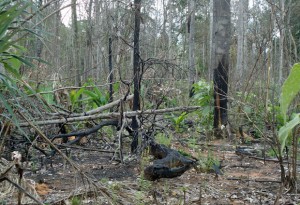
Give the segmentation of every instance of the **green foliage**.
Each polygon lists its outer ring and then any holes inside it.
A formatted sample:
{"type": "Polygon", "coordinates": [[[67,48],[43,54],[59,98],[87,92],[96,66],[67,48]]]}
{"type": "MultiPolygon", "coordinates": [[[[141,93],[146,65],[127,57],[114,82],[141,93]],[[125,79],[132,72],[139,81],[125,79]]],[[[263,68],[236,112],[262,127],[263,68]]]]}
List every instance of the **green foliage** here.
{"type": "Polygon", "coordinates": [[[283,150],[286,145],[287,140],[290,135],[291,131],[299,124],[300,124],[300,112],[299,114],[295,114],[294,118],[290,121],[285,124],[284,126],[279,129],[279,134],[278,132],[280,142],[281,144],[281,151],[283,151],[283,150]]]}
{"type": "Polygon", "coordinates": [[[7,96],[20,96],[24,97],[24,93],[18,88],[17,83],[23,83],[20,76],[19,69],[22,64],[29,65],[33,65],[21,54],[26,50],[17,44],[21,39],[16,36],[21,30],[19,25],[22,12],[27,8],[28,4],[22,4],[22,1],[17,1],[5,0],[0,2],[0,66],[5,69],[6,73],[0,73],[0,101],[4,108],[9,112],[10,116],[9,118],[13,120],[15,125],[18,125],[18,122],[13,111],[12,107],[21,106],[16,103],[12,105],[7,101],[7,96]]]}
{"type": "Polygon", "coordinates": [[[292,67],[290,74],[284,83],[282,87],[282,89],[280,99],[280,104],[281,112],[284,117],[284,121],[286,122],[287,114],[288,109],[292,101],[299,92],[300,90],[300,82],[299,84],[300,76],[300,64],[298,63],[292,67]]]}
{"type": "Polygon", "coordinates": [[[149,191],[151,189],[152,185],[151,181],[142,179],[143,178],[138,178],[137,180],[139,188],[141,189],[139,190],[145,191],[149,191]]]}
{"type": "Polygon", "coordinates": [[[187,115],[186,111],[185,113],[184,111],[181,115],[177,116],[176,116],[173,114],[172,113],[170,117],[169,117],[174,125],[175,127],[175,131],[178,132],[182,132],[183,130],[181,129],[183,124],[184,119],[186,119],[187,115]]]}
{"type": "Polygon", "coordinates": [[[145,194],[141,191],[137,191],[133,194],[135,195],[136,203],[138,205],[144,205],[145,203],[144,204],[145,194]]]}
{"type": "Polygon", "coordinates": [[[109,183],[109,189],[115,193],[119,192],[120,191],[122,187],[121,188],[122,185],[118,182],[114,181],[114,182],[109,183]]]}
{"type": "Polygon", "coordinates": [[[16,44],[21,39],[16,38],[16,34],[20,31],[16,24],[16,20],[20,15],[26,8],[28,4],[23,5],[19,3],[12,5],[11,1],[6,0],[0,4],[0,60],[0,64],[2,64],[7,72],[11,74],[14,78],[20,79],[19,69],[22,64],[23,63],[27,65],[32,66],[32,65],[26,58],[21,56],[21,55],[26,49],[16,44]],[[14,25],[14,29],[11,29],[12,25],[14,25]]]}
{"type": "Polygon", "coordinates": [[[198,150],[199,148],[198,142],[197,144],[198,139],[194,137],[189,137],[188,140],[188,147],[193,148],[191,149],[198,150]]]}
{"type": "Polygon", "coordinates": [[[210,106],[212,101],[213,94],[213,90],[212,85],[207,82],[204,80],[200,80],[200,81],[194,84],[193,86],[195,95],[193,97],[194,101],[200,106],[206,107],[204,106],[210,106]]]}
{"type": "Polygon", "coordinates": [[[120,87],[120,82],[117,82],[113,84],[113,92],[116,93],[119,91],[120,87]]]}
{"type": "Polygon", "coordinates": [[[76,91],[77,90],[72,90],[70,94],[70,98],[73,110],[79,107],[77,106],[83,103],[84,103],[90,108],[95,108],[99,107],[108,103],[109,99],[109,93],[107,92],[104,93],[91,82],[86,82],[82,88],[76,91]],[[88,88],[88,86],[90,87],[90,86],[94,88],[88,88]]]}
{"type": "Polygon", "coordinates": [[[276,119],[275,120],[277,124],[277,127],[278,129],[284,125],[284,121],[282,113],[281,115],[280,106],[278,105],[268,105],[268,107],[267,108],[270,115],[270,118],[273,118],[273,114],[274,114],[276,119]]]}
{"type": "MultiPolygon", "coordinates": [[[[47,93],[45,93],[41,94],[45,100],[48,104],[54,104],[54,94],[51,92],[47,93]]],[[[39,92],[43,92],[52,91],[52,84],[48,85],[46,85],[40,86],[38,90],[36,91],[39,92]]]]}
{"type": "Polygon", "coordinates": [[[299,81],[300,77],[300,64],[298,63],[293,66],[290,73],[288,77],[283,84],[280,99],[280,109],[284,119],[285,125],[280,128],[279,131],[278,136],[279,134],[279,140],[281,144],[281,152],[282,152],[287,142],[291,135],[291,131],[295,128],[294,127],[300,124],[300,113],[294,114],[293,118],[291,121],[287,122],[286,121],[288,114],[288,109],[291,103],[299,92],[300,90],[300,85],[299,81]]]}
{"type": "Polygon", "coordinates": [[[267,152],[267,156],[274,157],[276,157],[276,151],[273,149],[269,149],[267,152]]]}
{"type": "Polygon", "coordinates": [[[159,143],[159,144],[163,144],[164,145],[169,146],[171,145],[172,137],[173,136],[167,136],[163,133],[158,133],[157,135],[156,133],[155,140],[155,141],[159,143]]]}
{"type": "Polygon", "coordinates": [[[213,170],[213,166],[216,165],[216,166],[220,165],[220,161],[214,156],[213,155],[211,152],[212,151],[209,151],[206,157],[200,156],[198,156],[198,159],[202,159],[199,162],[199,166],[200,170],[205,171],[203,172],[208,172],[212,170],[213,170]]]}
{"type": "Polygon", "coordinates": [[[78,205],[82,204],[81,201],[81,199],[80,198],[75,196],[75,198],[74,196],[71,200],[71,205],[78,205]]]}
{"type": "Polygon", "coordinates": [[[198,115],[198,119],[199,119],[201,124],[210,125],[213,118],[213,104],[212,106],[213,98],[213,88],[212,84],[209,83],[204,80],[200,80],[200,81],[194,84],[193,86],[195,95],[193,97],[193,101],[196,105],[201,106],[201,108],[198,112],[197,110],[198,115]]]}

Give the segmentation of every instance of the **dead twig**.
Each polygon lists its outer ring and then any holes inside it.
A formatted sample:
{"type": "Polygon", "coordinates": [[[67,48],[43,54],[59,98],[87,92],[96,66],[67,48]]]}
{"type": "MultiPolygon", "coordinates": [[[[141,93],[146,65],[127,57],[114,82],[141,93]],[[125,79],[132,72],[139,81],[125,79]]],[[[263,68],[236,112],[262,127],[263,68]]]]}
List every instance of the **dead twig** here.
{"type": "Polygon", "coordinates": [[[63,147],[75,149],[79,149],[89,151],[94,151],[104,153],[115,153],[115,151],[109,150],[104,150],[89,148],[78,146],[63,144],[57,144],[55,143],[53,144],[59,147],[63,147]]]}
{"type": "Polygon", "coordinates": [[[274,180],[260,179],[249,179],[241,178],[229,177],[225,179],[230,180],[240,181],[251,182],[256,182],[263,183],[267,182],[276,183],[281,183],[281,181],[274,180]]]}
{"type": "Polygon", "coordinates": [[[4,181],[5,180],[12,184],[14,186],[30,198],[38,204],[40,205],[44,205],[45,204],[41,202],[29,193],[23,188],[16,183],[9,179],[10,178],[5,177],[4,178],[0,178],[0,182],[4,181]]]}
{"type": "Polygon", "coordinates": [[[109,195],[110,194],[106,191],[105,187],[100,186],[97,184],[78,167],[73,161],[69,158],[60,150],[52,143],[50,139],[48,139],[44,133],[35,125],[29,120],[27,118],[24,114],[18,111],[18,112],[24,119],[40,136],[47,143],[57,152],[73,167],[84,177],[92,184],[97,188],[98,188],[101,194],[106,197],[110,204],[115,204],[113,200],[109,195]]]}

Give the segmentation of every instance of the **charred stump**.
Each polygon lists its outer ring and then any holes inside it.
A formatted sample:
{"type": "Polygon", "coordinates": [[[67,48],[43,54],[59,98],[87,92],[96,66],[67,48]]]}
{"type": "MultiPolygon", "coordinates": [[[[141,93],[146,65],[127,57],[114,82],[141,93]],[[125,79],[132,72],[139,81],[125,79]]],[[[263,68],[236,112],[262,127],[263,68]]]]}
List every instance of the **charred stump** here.
{"type": "Polygon", "coordinates": [[[149,166],[144,169],[144,178],[148,180],[154,181],[161,178],[172,178],[180,176],[186,171],[188,170],[195,165],[196,160],[190,159],[184,156],[177,151],[173,149],[169,148],[164,145],[153,143],[152,142],[149,146],[150,150],[150,154],[153,155],[156,160],[154,160],[152,165],[149,166]]]}

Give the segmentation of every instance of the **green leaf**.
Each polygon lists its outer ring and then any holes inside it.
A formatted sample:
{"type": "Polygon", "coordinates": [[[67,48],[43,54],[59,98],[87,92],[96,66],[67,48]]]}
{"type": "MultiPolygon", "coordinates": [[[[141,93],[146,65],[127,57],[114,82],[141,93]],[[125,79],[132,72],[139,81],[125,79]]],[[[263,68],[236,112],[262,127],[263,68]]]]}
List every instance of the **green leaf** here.
{"type": "Polygon", "coordinates": [[[98,97],[97,94],[94,93],[94,92],[84,89],[83,92],[84,94],[92,98],[97,98],[98,97]]]}
{"type": "Polygon", "coordinates": [[[12,74],[13,74],[14,77],[20,79],[21,77],[19,73],[19,70],[14,67],[12,67],[9,63],[5,62],[3,62],[3,64],[6,70],[12,74]]]}
{"type": "Polygon", "coordinates": [[[176,125],[178,125],[186,118],[187,114],[188,113],[184,112],[177,118],[176,123],[176,125]]]}
{"type": "Polygon", "coordinates": [[[34,67],[34,65],[29,61],[24,58],[17,55],[11,54],[11,56],[17,59],[27,65],[27,66],[34,67]]]}
{"type": "Polygon", "coordinates": [[[17,4],[13,6],[7,10],[3,12],[0,13],[0,39],[2,39],[6,35],[9,26],[12,24],[16,17],[22,13],[28,5],[26,5],[22,7],[20,7],[20,3],[17,3],[17,4]]]}
{"type": "Polygon", "coordinates": [[[120,82],[117,82],[113,84],[113,90],[115,93],[119,91],[120,86],[120,82]]]}
{"type": "MultiPolygon", "coordinates": [[[[54,94],[51,92],[47,93],[42,93],[41,95],[48,104],[54,104],[54,94]]],[[[52,91],[52,84],[50,84],[48,85],[40,86],[39,88],[39,92],[43,92],[52,91]]]]}
{"type": "Polygon", "coordinates": [[[94,89],[94,91],[97,95],[99,97],[103,95],[101,91],[99,91],[101,90],[96,87],[94,87],[93,91],[94,89]]]}
{"type": "Polygon", "coordinates": [[[83,92],[84,92],[85,88],[82,88],[77,91],[73,90],[75,91],[71,91],[70,96],[71,101],[73,108],[76,102],[77,103],[79,100],[79,98],[83,92]]]}
{"type": "Polygon", "coordinates": [[[296,114],[294,118],[290,121],[285,124],[285,126],[281,127],[278,134],[279,136],[279,140],[281,144],[281,150],[282,152],[286,144],[286,142],[293,128],[299,124],[300,124],[300,113],[299,113],[297,114],[296,114]]]}
{"type": "Polygon", "coordinates": [[[284,117],[284,121],[286,122],[286,118],[287,118],[286,114],[289,106],[292,101],[299,92],[300,90],[300,64],[298,63],[292,67],[290,74],[283,84],[280,99],[280,104],[281,112],[284,117]]]}
{"type": "Polygon", "coordinates": [[[9,64],[14,68],[17,70],[19,70],[20,66],[21,66],[21,62],[17,59],[16,58],[12,58],[8,60],[9,64]]]}

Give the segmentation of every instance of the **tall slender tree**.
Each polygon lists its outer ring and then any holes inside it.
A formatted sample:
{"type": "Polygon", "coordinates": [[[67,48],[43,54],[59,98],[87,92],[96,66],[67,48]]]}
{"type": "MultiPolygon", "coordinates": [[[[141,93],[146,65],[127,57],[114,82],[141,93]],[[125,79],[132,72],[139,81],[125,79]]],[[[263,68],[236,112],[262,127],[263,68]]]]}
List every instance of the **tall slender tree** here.
{"type": "Polygon", "coordinates": [[[189,9],[188,24],[189,43],[189,90],[190,92],[189,96],[192,97],[194,93],[192,87],[192,86],[196,81],[197,76],[195,66],[195,1],[193,0],[189,0],[188,11],[189,9]]]}
{"type": "Polygon", "coordinates": [[[86,81],[89,76],[90,73],[93,66],[93,53],[92,34],[93,30],[92,19],[92,14],[93,0],[89,0],[87,7],[87,14],[86,33],[86,48],[85,57],[84,76],[84,81],[86,81]]]}
{"type": "Polygon", "coordinates": [[[236,76],[237,87],[236,85],[237,90],[241,90],[240,89],[243,84],[243,76],[242,78],[243,73],[246,69],[246,60],[247,54],[246,56],[247,47],[246,49],[247,41],[246,35],[247,25],[247,16],[248,4],[248,0],[240,0],[238,4],[238,16],[237,29],[238,33],[237,52],[236,76]]]}
{"type": "Polygon", "coordinates": [[[75,81],[75,86],[79,86],[81,85],[81,81],[79,61],[79,47],[78,32],[77,17],[77,13],[76,8],[77,0],[72,0],[72,7],[71,5],[72,11],[72,19],[73,37],[73,48],[74,46],[73,53],[73,69],[75,69],[75,76],[76,74],[75,81]]]}
{"type": "Polygon", "coordinates": [[[227,103],[228,81],[229,55],[230,39],[230,24],[231,20],[230,7],[230,0],[217,0],[219,1],[212,0],[212,10],[213,8],[212,16],[213,14],[212,31],[213,43],[211,51],[211,69],[213,69],[214,93],[214,128],[220,129],[222,125],[227,125],[227,103]]]}
{"type": "Polygon", "coordinates": [[[102,0],[95,0],[94,4],[95,26],[95,32],[96,44],[95,46],[96,54],[94,54],[96,59],[96,71],[95,76],[97,80],[99,80],[101,76],[102,71],[102,63],[103,59],[102,58],[103,56],[101,48],[102,48],[102,43],[100,35],[102,29],[101,26],[101,20],[103,11],[102,6],[103,3],[102,0]]]}
{"type": "Polygon", "coordinates": [[[285,63],[284,54],[284,50],[285,32],[285,21],[286,15],[285,4],[285,0],[280,0],[280,21],[281,23],[277,26],[281,27],[279,29],[280,32],[279,47],[280,56],[279,54],[279,84],[281,85],[283,82],[283,71],[285,63]]]}
{"type": "MultiPolygon", "coordinates": [[[[133,44],[134,42],[133,55],[133,71],[134,79],[133,77],[134,83],[134,92],[133,107],[133,111],[139,110],[140,108],[140,58],[139,43],[140,27],[140,23],[141,15],[140,17],[141,7],[141,0],[135,0],[134,3],[135,18],[134,35],[133,44]]],[[[134,134],[131,146],[131,150],[134,154],[135,153],[138,145],[138,131],[139,125],[137,117],[133,117],[132,120],[132,128],[134,132],[134,134]]]]}

